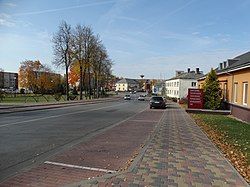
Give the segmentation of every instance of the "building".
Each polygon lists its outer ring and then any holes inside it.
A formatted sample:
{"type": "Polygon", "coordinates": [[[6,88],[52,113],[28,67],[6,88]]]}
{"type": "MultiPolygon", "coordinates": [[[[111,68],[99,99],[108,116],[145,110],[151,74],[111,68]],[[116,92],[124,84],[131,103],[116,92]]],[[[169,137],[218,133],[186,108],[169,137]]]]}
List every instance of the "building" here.
{"type": "Polygon", "coordinates": [[[139,87],[139,83],[136,79],[132,79],[124,78],[120,80],[116,83],[116,89],[114,90],[119,91],[130,91],[135,90],[133,91],[138,91],[139,87]]]}
{"type": "Polygon", "coordinates": [[[181,99],[182,98],[186,98],[188,94],[188,88],[196,88],[198,87],[198,83],[197,81],[200,77],[204,76],[202,71],[199,70],[199,68],[196,68],[196,71],[190,71],[190,68],[188,68],[187,72],[181,71],[176,71],[176,76],[165,81],[165,88],[166,96],[173,98],[181,99]]]}
{"type": "Polygon", "coordinates": [[[0,89],[13,90],[17,90],[18,88],[18,73],[4,72],[0,72],[0,89]]]}
{"type": "Polygon", "coordinates": [[[164,95],[165,96],[166,95],[165,88],[165,81],[161,80],[157,80],[157,82],[156,83],[152,85],[152,93],[158,95],[164,95]]]}
{"type": "MultiPolygon", "coordinates": [[[[250,51],[231,59],[229,59],[219,64],[219,66],[215,69],[217,74],[221,89],[222,89],[222,96],[225,102],[230,110],[232,115],[240,119],[245,121],[250,122],[250,92],[249,88],[250,76],[250,51]]],[[[200,89],[204,83],[206,77],[204,76],[197,81],[200,89]]]]}

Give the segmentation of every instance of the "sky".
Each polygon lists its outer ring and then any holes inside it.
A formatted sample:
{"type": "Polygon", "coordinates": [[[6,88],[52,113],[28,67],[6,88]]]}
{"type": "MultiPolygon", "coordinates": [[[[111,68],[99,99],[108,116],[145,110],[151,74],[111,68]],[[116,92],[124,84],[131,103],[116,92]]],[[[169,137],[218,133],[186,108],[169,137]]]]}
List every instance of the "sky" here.
{"type": "Polygon", "coordinates": [[[180,70],[187,71],[188,68],[194,69],[198,67],[206,74],[211,68],[216,68],[220,62],[227,60],[250,50],[250,16],[249,12],[250,6],[250,0],[209,0],[205,1],[201,0],[0,0],[0,66],[4,71],[13,72],[17,72],[21,62],[28,60],[39,60],[44,64],[50,65],[55,71],[60,73],[64,72],[62,68],[55,67],[51,64],[54,58],[53,54],[52,41],[53,34],[57,32],[59,24],[64,20],[73,27],[79,24],[91,26],[95,34],[99,34],[107,50],[109,55],[113,62],[113,74],[120,77],[135,78],[139,78],[142,73],[146,78],[163,79],[174,77],[176,70],[180,70]]]}

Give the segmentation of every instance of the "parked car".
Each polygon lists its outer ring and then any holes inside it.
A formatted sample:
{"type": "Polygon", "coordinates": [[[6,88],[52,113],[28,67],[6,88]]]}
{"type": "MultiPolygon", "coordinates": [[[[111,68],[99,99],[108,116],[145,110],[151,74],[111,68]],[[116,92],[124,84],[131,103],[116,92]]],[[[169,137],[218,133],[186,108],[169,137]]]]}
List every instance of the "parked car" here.
{"type": "Polygon", "coordinates": [[[153,96],[152,98],[151,96],[150,103],[150,109],[153,108],[161,108],[165,109],[166,108],[166,104],[163,98],[164,97],[158,96],[153,96]]]}
{"type": "Polygon", "coordinates": [[[130,95],[125,95],[124,98],[124,100],[131,100],[131,99],[130,95]]]}
{"type": "Polygon", "coordinates": [[[145,101],[145,96],[141,95],[138,97],[139,102],[140,101],[145,101]]]}

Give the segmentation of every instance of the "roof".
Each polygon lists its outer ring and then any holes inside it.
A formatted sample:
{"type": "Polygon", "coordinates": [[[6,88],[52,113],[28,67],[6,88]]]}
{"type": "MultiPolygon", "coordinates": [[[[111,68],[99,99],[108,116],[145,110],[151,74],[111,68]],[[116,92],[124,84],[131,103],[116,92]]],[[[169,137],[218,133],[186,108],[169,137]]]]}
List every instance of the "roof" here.
{"type": "MultiPolygon", "coordinates": [[[[240,68],[250,67],[250,51],[248,52],[247,52],[238,56],[236,56],[236,57],[232,59],[228,59],[229,63],[227,67],[226,68],[220,69],[217,67],[215,70],[217,74],[221,74],[226,73],[232,71],[234,71],[240,68]]],[[[200,80],[202,80],[206,78],[207,74],[202,77],[200,77],[200,80]]]]}
{"type": "Polygon", "coordinates": [[[138,84],[138,81],[134,79],[132,79],[124,78],[120,80],[116,83],[119,84],[127,84],[125,83],[130,84],[138,84]]]}
{"type": "Polygon", "coordinates": [[[185,72],[178,75],[172,78],[166,80],[168,81],[168,80],[183,79],[194,79],[196,80],[204,76],[204,75],[203,73],[199,73],[197,74],[196,72],[192,71],[191,72],[187,73],[189,72],[185,72]]]}
{"type": "Polygon", "coordinates": [[[230,59],[227,61],[230,61],[229,65],[225,68],[222,69],[216,68],[216,72],[219,73],[228,72],[228,71],[240,68],[249,66],[250,64],[250,51],[248,52],[247,52],[236,57],[231,60],[230,59]]]}

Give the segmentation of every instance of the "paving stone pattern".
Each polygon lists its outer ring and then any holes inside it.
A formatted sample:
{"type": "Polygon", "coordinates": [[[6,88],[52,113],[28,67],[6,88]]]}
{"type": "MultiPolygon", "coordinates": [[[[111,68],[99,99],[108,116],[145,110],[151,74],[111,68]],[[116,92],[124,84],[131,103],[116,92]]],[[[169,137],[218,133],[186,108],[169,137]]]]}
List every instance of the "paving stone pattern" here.
{"type": "Polygon", "coordinates": [[[172,104],[165,112],[163,122],[159,126],[152,140],[149,144],[147,149],[138,164],[130,171],[118,174],[114,176],[104,177],[83,181],[80,183],[74,184],[71,186],[127,186],[131,187],[150,186],[219,186],[217,187],[226,186],[249,186],[232,166],[215,147],[202,132],[185,111],[174,104],[172,104]]]}

